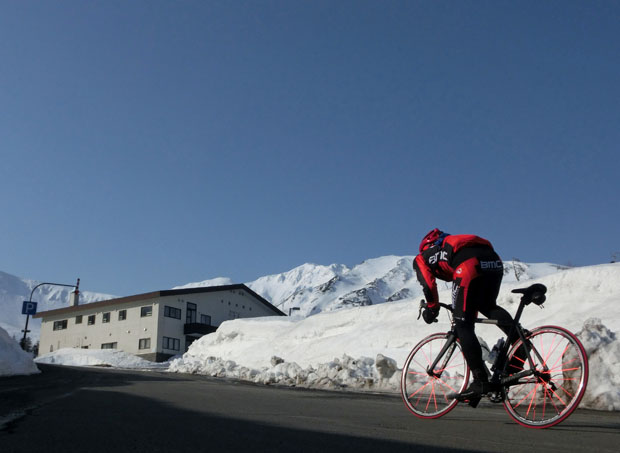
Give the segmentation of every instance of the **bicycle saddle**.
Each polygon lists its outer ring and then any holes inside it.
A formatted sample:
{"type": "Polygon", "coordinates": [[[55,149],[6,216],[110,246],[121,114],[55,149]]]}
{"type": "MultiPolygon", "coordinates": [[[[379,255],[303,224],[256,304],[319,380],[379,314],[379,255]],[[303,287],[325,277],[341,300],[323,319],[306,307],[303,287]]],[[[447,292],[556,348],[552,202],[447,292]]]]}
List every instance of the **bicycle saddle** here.
{"type": "Polygon", "coordinates": [[[523,295],[521,299],[526,305],[532,302],[537,305],[541,305],[546,299],[545,292],[546,294],[547,289],[545,285],[537,283],[525,288],[521,288],[512,290],[511,292],[521,294],[523,295]]]}

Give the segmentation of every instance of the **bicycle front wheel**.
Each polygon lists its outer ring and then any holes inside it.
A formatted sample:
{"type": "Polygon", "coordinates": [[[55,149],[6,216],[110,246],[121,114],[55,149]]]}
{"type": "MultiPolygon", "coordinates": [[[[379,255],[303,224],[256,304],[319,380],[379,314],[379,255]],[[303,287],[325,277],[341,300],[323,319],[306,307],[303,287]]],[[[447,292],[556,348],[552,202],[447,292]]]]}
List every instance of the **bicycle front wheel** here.
{"type": "Polygon", "coordinates": [[[515,343],[508,354],[508,362],[512,368],[513,373],[518,374],[521,369],[534,371],[532,375],[521,378],[515,383],[506,388],[505,408],[511,417],[521,425],[534,428],[545,428],[553,426],[564,420],[576,409],[585,393],[589,374],[587,355],[583,346],[577,337],[566,329],[555,326],[543,326],[533,330],[527,339],[533,348],[530,354],[534,364],[533,370],[525,355],[521,340],[515,343]]]}
{"type": "Polygon", "coordinates": [[[415,415],[422,418],[437,418],[451,411],[459,402],[455,399],[448,398],[448,394],[461,392],[467,386],[469,377],[469,370],[458,341],[453,341],[445,351],[442,350],[450,338],[447,333],[438,333],[426,337],[416,345],[409,355],[403,367],[401,378],[401,396],[407,408],[415,415]],[[439,355],[440,357],[434,370],[429,369],[439,355]]]}

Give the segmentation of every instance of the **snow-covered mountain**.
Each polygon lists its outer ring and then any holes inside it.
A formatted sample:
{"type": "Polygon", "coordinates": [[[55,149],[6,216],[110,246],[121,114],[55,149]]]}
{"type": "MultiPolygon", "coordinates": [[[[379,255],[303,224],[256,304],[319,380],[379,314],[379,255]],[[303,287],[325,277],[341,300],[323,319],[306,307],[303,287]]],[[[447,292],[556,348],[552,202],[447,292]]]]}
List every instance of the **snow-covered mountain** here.
{"type": "MultiPolygon", "coordinates": [[[[25,324],[26,316],[21,313],[23,301],[29,300],[33,288],[42,282],[25,279],[0,271],[0,327],[7,331],[9,335],[20,339],[23,334],[22,330],[25,324]]],[[[69,287],[51,286],[45,285],[38,288],[33,295],[33,301],[38,302],[37,311],[44,311],[69,306],[69,296],[73,289],[69,287]]],[[[115,297],[110,295],[85,291],[80,291],[80,303],[89,303],[115,297]]],[[[30,319],[29,325],[30,337],[36,340],[39,336],[41,320],[37,319],[30,319]]]]}
{"type": "Polygon", "coordinates": [[[322,266],[311,264],[305,264],[285,273],[260,278],[253,282],[247,283],[249,287],[266,298],[287,314],[291,309],[299,309],[299,314],[304,317],[326,311],[331,311],[346,307],[365,306],[402,298],[402,289],[410,291],[415,287],[412,278],[414,278],[410,259],[404,257],[387,256],[368,260],[350,269],[343,265],[322,266]]]}
{"type": "MultiPolygon", "coordinates": [[[[371,305],[415,296],[421,292],[415,278],[411,264],[413,257],[386,256],[367,260],[351,268],[341,264],[321,265],[307,263],[283,273],[265,276],[245,284],[250,288],[268,300],[286,314],[295,309],[294,313],[304,317],[326,311],[333,311],[341,308],[371,305]]],[[[184,288],[210,286],[215,282],[222,284],[232,283],[229,279],[219,278],[184,285],[176,288],[184,288]]]]}
{"type": "MultiPolygon", "coordinates": [[[[321,265],[307,263],[286,272],[261,277],[245,284],[284,312],[303,317],[353,307],[373,305],[405,299],[422,297],[422,292],[412,268],[413,256],[398,256],[391,255],[367,260],[351,268],[341,264],[321,265]]],[[[25,319],[21,312],[22,302],[28,299],[32,290],[39,282],[0,272],[0,326],[12,336],[21,337],[25,319]]],[[[556,272],[564,267],[551,264],[529,264],[516,261],[509,261],[505,263],[505,282],[538,278],[556,272]]],[[[68,306],[71,288],[54,286],[41,286],[32,298],[39,303],[38,312],[68,306]]],[[[175,287],[175,289],[184,288],[225,285],[235,283],[225,276],[175,287]]],[[[116,297],[106,294],[81,291],[79,303],[88,303],[116,297]]],[[[38,340],[41,320],[30,320],[31,338],[38,340]]],[[[439,290],[448,289],[450,284],[439,282],[439,290]]]]}
{"type": "MultiPolygon", "coordinates": [[[[422,297],[422,291],[412,267],[413,256],[395,256],[391,255],[367,260],[351,268],[338,264],[327,266],[312,264],[305,264],[283,273],[263,277],[245,284],[287,314],[294,309],[296,314],[305,317],[322,312],[327,312],[349,307],[373,305],[415,297],[422,297]]],[[[566,267],[545,263],[528,264],[517,261],[504,262],[504,282],[512,282],[537,278],[557,272],[566,267]]],[[[224,284],[232,283],[229,279],[220,278],[187,284],[179,288],[210,286],[217,282],[224,284]]],[[[440,289],[450,289],[449,283],[439,282],[440,289]]]]}

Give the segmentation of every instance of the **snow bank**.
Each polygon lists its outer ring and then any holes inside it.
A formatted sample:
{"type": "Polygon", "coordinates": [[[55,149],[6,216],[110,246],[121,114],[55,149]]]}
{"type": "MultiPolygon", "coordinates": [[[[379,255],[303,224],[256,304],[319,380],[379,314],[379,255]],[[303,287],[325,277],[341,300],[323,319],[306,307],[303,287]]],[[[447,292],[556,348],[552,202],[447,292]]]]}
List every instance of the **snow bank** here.
{"type": "Polygon", "coordinates": [[[40,372],[34,363],[32,355],[22,350],[17,342],[11,338],[3,328],[0,328],[0,376],[36,374],[40,372]]]}
{"type": "Polygon", "coordinates": [[[606,328],[598,318],[591,318],[585,322],[582,330],[577,333],[587,352],[590,370],[589,384],[581,405],[588,408],[604,410],[620,410],[620,359],[620,344],[615,333],[606,328]]]}
{"type": "Polygon", "coordinates": [[[134,355],[118,350],[85,349],[63,348],[53,352],[45,354],[35,359],[36,363],[52,364],[72,366],[105,366],[118,368],[135,369],[144,369],[167,368],[168,363],[160,364],[145,360],[134,355]]]}
{"type": "MultiPolygon", "coordinates": [[[[183,357],[172,361],[168,371],[240,379],[262,384],[275,384],[308,388],[368,390],[378,392],[399,392],[400,370],[395,359],[379,354],[374,359],[367,357],[360,357],[356,359],[345,354],[340,358],[301,367],[297,362],[287,362],[276,356],[271,356],[268,366],[258,366],[250,367],[238,364],[233,360],[225,360],[219,357],[204,355],[209,349],[208,345],[195,343],[183,357]]],[[[586,394],[581,403],[581,407],[600,410],[620,410],[620,345],[615,334],[605,327],[598,318],[591,318],[584,323],[583,328],[577,335],[583,343],[589,358],[590,376],[586,394]]],[[[239,333],[235,338],[248,337],[239,333]]],[[[485,348],[487,344],[482,337],[481,342],[485,348]]]]}
{"type": "Polygon", "coordinates": [[[392,359],[379,355],[376,361],[370,358],[362,358],[356,359],[346,355],[315,366],[309,366],[305,368],[294,362],[284,362],[281,358],[273,356],[271,360],[271,367],[259,370],[238,365],[235,361],[212,357],[207,357],[205,361],[192,358],[172,361],[169,371],[240,379],[268,385],[275,384],[308,388],[335,389],[345,389],[349,388],[359,390],[386,391],[393,392],[398,390],[400,376],[397,372],[396,362],[392,359]]]}
{"type": "MultiPolygon", "coordinates": [[[[194,342],[184,356],[171,362],[169,371],[242,379],[254,382],[317,388],[352,388],[363,390],[398,392],[400,371],[409,352],[416,343],[429,334],[447,330],[450,326],[447,314],[442,312],[440,322],[430,326],[417,319],[419,299],[402,301],[319,314],[303,319],[275,317],[270,318],[240,319],[223,323],[216,332],[194,342]]],[[[603,410],[620,410],[620,348],[616,332],[620,327],[620,265],[612,264],[565,270],[536,279],[548,287],[548,296],[544,311],[533,305],[526,308],[521,322],[527,328],[548,324],[559,325],[579,334],[589,354],[590,376],[586,395],[581,407],[603,410]]],[[[518,296],[509,292],[514,288],[528,286],[535,281],[506,282],[500,294],[499,303],[513,313],[517,310],[518,296]]],[[[479,325],[477,331],[483,345],[493,345],[501,333],[495,326],[479,325]]],[[[450,301],[449,290],[440,293],[440,300],[450,301]]]]}

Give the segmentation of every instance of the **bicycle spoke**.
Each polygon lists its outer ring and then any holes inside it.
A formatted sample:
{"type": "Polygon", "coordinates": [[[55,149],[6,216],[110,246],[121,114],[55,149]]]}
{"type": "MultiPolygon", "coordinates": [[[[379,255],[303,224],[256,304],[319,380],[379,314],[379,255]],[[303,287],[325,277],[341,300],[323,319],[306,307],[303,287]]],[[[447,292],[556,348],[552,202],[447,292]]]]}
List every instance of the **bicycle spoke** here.
{"type": "MultiPolygon", "coordinates": [[[[437,380],[450,390],[455,393],[458,391],[455,389],[446,382],[441,379],[438,378],[437,380]]],[[[447,398],[446,399],[447,401],[447,398]]]]}
{"type": "Polygon", "coordinates": [[[572,399],[575,395],[575,394],[568,391],[564,386],[560,386],[560,388],[568,397],[572,399]]]}
{"type": "MultiPolygon", "coordinates": [[[[449,403],[448,394],[443,388],[440,388],[443,398],[443,400],[447,403],[449,403]]],[[[457,391],[448,386],[444,384],[444,386],[451,390],[453,392],[457,391]]]]}
{"type": "Polygon", "coordinates": [[[565,406],[567,406],[567,403],[552,389],[550,389],[551,393],[565,406]]]}
{"type": "Polygon", "coordinates": [[[425,409],[428,411],[428,408],[431,402],[431,400],[434,400],[435,402],[435,411],[437,408],[435,397],[434,386],[434,381],[431,381],[431,393],[429,396],[427,404],[425,409]]]}
{"type": "Polygon", "coordinates": [[[417,360],[415,360],[415,362],[420,368],[425,369],[432,363],[430,362],[429,362],[427,363],[429,364],[425,365],[421,363],[417,360]]]}
{"type": "Polygon", "coordinates": [[[425,376],[429,373],[425,372],[409,371],[407,371],[408,374],[415,375],[425,376]]]}
{"type": "Polygon", "coordinates": [[[528,399],[531,394],[536,390],[534,389],[529,392],[520,400],[515,404],[513,404],[513,407],[516,408],[520,407],[522,403],[528,399]]]}
{"type": "MultiPolygon", "coordinates": [[[[526,412],[526,415],[529,415],[529,413],[532,407],[536,393],[540,384],[536,384],[536,385],[533,391],[529,393],[533,394],[529,404],[528,409],[526,412]]],[[[534,404],[534,411],[536,406],[534,404]]]]}
{"type": "Polygon", "coordinates": [[[548,393],[546,387],[545,389],[545,393],[548,394],[549,394],[549,399],[551,403],[555,409],[557,414],[561,412],[556,405],[551,394],[548,393]]]}
{"type": "MultiPolygon", "coordinates": [[[[550,349],[547,356],[544,360],[543,367],[544,365],[544,368],[548,369],[548,365],[549,359],[559,345],[559,343],[554,345],[555,341],[558,336],[554,336],[552,344],[549,349],[550,349]]],[[[541,336],[541,340],[542,342],[542,338],[541,336]]]]}
{"type": "Polygon", "coordinates": [[[458,401],[448,398],[449,393],[461,391],[466,384],[469,370],[462,354],[459,343],[455,343],[453,347],[445,348],[447,341],[454,341],[444,334],[435,334],[424,339],[415,347],[405,362],[401,378],[401,393],[404,403],[411,412],[422,418],[436,418],[450,411],[457,405],[458,401]],[[430,367],[433,363],[437,363],[436,368],[430,371],[430,367]]]}
{"type": "Polygon", "coordinates": [[[415,395],[425,389],[432,381],[429,381],[416,391],[410,395],[409,394],[409,399],[413,398],[415,395]]]}
{"type": "Polygon", "coordinates": [[[556,366],[558,362],[560,362],[560,366],[563,366],[563,358],[570,346],[570,344],[567,344],[563,352],[559,355],[554,364],[550,369],[551,370],[555,369],[555,365],[556,366]]]}
{"type": "MultiPolygon", "coordinates": [[[[525,426],[540,428],[552,426],[564,420],[578,405],[584,393],[588,375],[586,355],[582,345],[574,335],[564,329],[553,326],[546,326],[534,330],[528,338],[532,347],[529,360],[523,360],[525,370],[531,369],[533,375],[527,379],[519,379],[516,383],[511,383],[504,402],[507,411],[516,421],[525,426]]],[[[522,344],[513,347],[508,358],[511,363],[521,362],[521,358],[516,355],[522,344]]]]}

